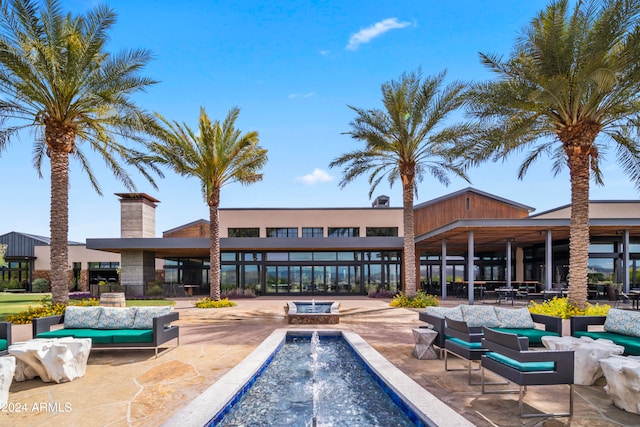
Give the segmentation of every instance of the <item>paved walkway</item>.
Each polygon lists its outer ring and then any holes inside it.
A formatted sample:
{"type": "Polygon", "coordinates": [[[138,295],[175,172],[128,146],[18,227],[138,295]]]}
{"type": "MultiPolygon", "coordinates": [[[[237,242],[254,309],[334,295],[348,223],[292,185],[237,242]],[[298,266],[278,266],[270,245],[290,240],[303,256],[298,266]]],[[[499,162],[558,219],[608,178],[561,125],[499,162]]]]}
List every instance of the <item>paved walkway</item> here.
{"type": "MultiPolygon", "coordinates": [[[[64,384],[47,384],[37,379],[13,384],[10,390],[10,406],[0,412],[0,426],[157,426],[211,385],[245,357],[275,329],[286,327],[309,330],[312,326],[287,325],[283,309],[286,299],[263,297],[238,301],[238,307],[219,309],[197,309],[193,307],[193,299],[180,299],[175,306],[180,313],[180,346],[164,351],[157,360],[150,350],[92,350],[85,377],[64,384]]],[[[412,355],[414,343],[411,329],[425,324],[418,320],[417,310],[390,308],[387,301],[360,297],[335,298],[341,302],[341,324],[317,326],[351,330],[359,334],[378,351],[426,389],[462,414],[477,426],[542,426],[546,427],[567,426],[577,427],[640,426],[640,417],[615,408],[603,389],[604,381],[590,387],[576,385],[575,414],[572,418],[530,419],[522,420],[518,418],[516,395],[482,395],[478,386],[468,386],[466,371],[445,373],[442,360],[417,360],[412,355]]],[[[530,387],[524,401],[545,411],[565,410],[568,389],[561,386],[530,387]]],[[[30,325],[14,325],[14,341],[30,339],[30,325]]],[[[455,305],[462,300],[451,299],[445,305],[455,305]]]]}

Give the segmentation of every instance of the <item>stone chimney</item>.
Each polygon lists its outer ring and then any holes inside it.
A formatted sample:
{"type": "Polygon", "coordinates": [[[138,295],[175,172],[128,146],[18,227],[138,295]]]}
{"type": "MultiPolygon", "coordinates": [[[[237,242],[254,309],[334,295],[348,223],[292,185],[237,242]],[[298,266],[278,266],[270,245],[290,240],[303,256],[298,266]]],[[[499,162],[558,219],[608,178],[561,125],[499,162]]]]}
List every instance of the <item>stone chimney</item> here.
{"type": "Polygon", "coordinates": [[[115,193],[120,198],[121,208],[121,238],[155,238],[155,208],[160,201],[144,193],[115,193]]]}

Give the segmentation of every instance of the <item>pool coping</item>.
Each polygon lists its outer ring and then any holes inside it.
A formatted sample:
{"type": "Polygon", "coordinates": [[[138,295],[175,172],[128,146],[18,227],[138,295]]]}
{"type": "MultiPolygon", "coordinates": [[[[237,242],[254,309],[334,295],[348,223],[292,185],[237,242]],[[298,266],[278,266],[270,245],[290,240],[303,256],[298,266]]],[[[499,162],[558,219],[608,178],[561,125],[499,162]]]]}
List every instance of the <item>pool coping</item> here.
{"type": "Polygon", "coordinates": [[[295,330],[282,328],[275,330],[253,351],[242,361],[190,403],[176,412],[161,425],[168,427],[178,425],[205,426],[234,398],[262,367],[275,351],[285,340],[287,335],[308,335],[315,331],[322,335],[341,335],[347,340],[354,350],[381,379],[391,389],[421,418],[431,426],[474,427],[472,423],[430,393],[395,366],[357,334],[353,332],[328,329],[295,330]]]}

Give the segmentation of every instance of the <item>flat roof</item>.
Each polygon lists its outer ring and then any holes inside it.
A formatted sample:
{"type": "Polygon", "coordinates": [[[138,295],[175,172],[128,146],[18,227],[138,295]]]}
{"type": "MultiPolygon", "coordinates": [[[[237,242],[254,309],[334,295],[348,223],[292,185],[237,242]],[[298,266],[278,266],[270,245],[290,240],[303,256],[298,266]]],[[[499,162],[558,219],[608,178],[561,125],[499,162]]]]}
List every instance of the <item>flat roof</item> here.
{"type": "MultiPolygon", "coordinates": [[[[337,237],[333,238],[319,237],[300,237],[298,238],[220,238],[220,250],[269,251],[267,250],[280,251],[294,250],[321,251],[331,250],[340,251],[371,250],[375,251],[388,250],[403,250],[403,237],[337,237]]],[[[86,244],[87,249],[92,249],[120,253],[124,250],[139,250],[155,252],[158,258],[190,256],[200,256],[205,257],[209,255],[210,245],[210,238],[110,238],[106,239],[87,239],[86,244]]]]}

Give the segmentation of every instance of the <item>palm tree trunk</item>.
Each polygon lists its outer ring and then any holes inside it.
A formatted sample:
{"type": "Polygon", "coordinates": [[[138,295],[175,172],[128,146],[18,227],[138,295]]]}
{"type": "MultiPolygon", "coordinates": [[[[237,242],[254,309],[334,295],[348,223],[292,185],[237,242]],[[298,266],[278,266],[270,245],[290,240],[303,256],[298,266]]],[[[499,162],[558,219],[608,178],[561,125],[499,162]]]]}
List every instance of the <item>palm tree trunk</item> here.
{"type": "Polygon", "coordinates": [[[587,304],[588,261],[590,233],[589,226],[589,189],[590,167],[590,156],[584,153],[575,153],[569,156],[569,164],[571,184],[571,224],[570,229],[569,288],[568,301],[582,310],[587,304]]]}
{"type": "Polygon", "coordinates": [[[51,174],[50,237],[51,287],[53,303],[68,303],[68,298],[68,234],[68,190],[69,158],[66,151],[53,148],[50,152],[51,174]]]}
{"type": "Polygon", "coordinates": [[[403,272],[404,292],[407,296],[412,297],[416,295],[416,265],[414,219],[413,205],[414,183],[413,175],[407,177],[403,177],[403,218],[404,236],[403,240],[404,248],[404,254],[403,261],[404,265],[403,272]]]}
{"type": "Polygon", "coordinates": [[[219,189],[214,189],[208,201],[210,213],[210,297],[215,300],[220,300],[221,296],[220,282],[221,278],[220,265],[220,230],[218,210],[220,197],[219,189]]]}

